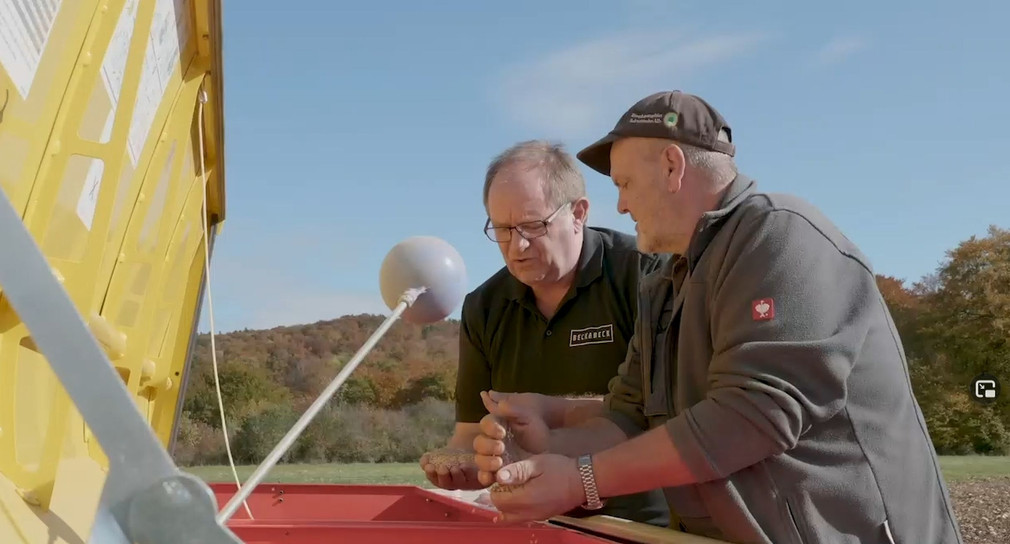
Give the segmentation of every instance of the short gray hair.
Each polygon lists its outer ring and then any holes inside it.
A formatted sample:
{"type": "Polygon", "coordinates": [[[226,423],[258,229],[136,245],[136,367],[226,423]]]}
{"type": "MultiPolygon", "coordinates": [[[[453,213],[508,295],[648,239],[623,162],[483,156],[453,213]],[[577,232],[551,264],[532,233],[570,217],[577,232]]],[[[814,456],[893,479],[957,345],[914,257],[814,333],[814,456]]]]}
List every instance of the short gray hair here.
{"type": "MultiPolygon", "coordinates": [[[[732,156],[719,152],[709,150],[677,141],[675,143],[682,151],[688,164],[694,168],[704,171],[714,181],[719,184],[726,184],[733,180],[739,172],[732,156]]],[[[729,141],[728,136],[725,131],[721,130],[718,137],[719,141],[729,141]]]]}
{"type": "Polygon", "coordinates": [[[564,148],[563,144],[541,140],[529,140],[513,145],[494,158],[487,169],[483,191],[483,202],[486,209],[491,184],[497,175],[507,168],[521,166],[538,170],[542,175],[544,192],[549,206],[556,208],[567,202],[571,202],[586,196],[585,180],[575,160],[564,148]]]}

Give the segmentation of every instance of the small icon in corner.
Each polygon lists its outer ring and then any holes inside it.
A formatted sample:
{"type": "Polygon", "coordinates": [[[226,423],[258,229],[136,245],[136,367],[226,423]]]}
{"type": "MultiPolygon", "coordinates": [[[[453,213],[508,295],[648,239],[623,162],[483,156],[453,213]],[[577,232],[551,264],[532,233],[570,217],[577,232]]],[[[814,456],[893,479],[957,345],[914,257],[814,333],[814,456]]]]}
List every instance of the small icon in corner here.
{"type": "Polygon", "coordinates": [[[1000,392],[1000,385],[997,379],[991,375],[983,373],[975,377],[971,386],[971,395],[977,402],[988,403],[995,401],[998,397],[1000,392]]]}

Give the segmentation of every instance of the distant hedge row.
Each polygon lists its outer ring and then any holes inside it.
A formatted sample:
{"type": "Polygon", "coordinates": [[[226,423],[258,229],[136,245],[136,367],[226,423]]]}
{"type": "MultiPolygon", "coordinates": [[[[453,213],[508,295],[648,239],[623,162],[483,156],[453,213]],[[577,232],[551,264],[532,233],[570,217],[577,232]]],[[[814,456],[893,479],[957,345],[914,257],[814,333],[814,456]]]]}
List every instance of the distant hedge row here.
{"type": "MultiPolygon", "coordinates": [[[[454,411],[451,403],[443,400],[430,399],[394,410],[376,408],[366,405],[335,404],[327,407],[317,416],[281,461],[285,463],[416,462],[425,451],[444,445],[452,432],[454,411]]],[[[301,415],[289,405],[274,405],[229,426],[229,435],[235,462],[241,464],[258,464],[266,457],[301,415]]],[[[177,463],[184,466],[227,463],[224,439],[220,429],[190,418],[188,414],[183,414],[174,454],[177,463]]]]}

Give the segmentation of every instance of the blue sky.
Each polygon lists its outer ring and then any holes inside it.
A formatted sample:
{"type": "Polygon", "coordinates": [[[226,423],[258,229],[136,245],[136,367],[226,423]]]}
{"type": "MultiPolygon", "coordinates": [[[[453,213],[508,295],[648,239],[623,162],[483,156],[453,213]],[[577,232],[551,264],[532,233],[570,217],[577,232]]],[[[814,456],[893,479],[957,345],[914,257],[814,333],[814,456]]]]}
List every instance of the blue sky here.
{"type": "MultiPolygon", "coordinates": [[[[994,224],[1010,228],[1010,140],[1006,128],[1010,123],[1010,34],[1004,29],[1010,15],[1007,2],[919,2],[901,7],[889,2],[686,2],[651,0],[543,2],[362,2],[241,0],[224,3],[228,216],[211,266],[215,324],[218,331],[307,323],[353,313],[387,313],[379,292],[378,273],[383,256],[401,239],[420,234],[440,236],[455,246],[467,262],[470,289],[502,266],[500,254],[481,232],[485,217],[480,197],[484,170],[491,157],[516,141],[540,137],[564,142],[573,153],[609,130],[619,115],[638,99],[657,90],[682,89],[703,96],[724,114],[734,129],[738,165],[766,191],[795,193],[817,204],[867,253],[877,272],[914,281],[934,271],[947,249],[994,224]]],[[[616,193],[609,179],[584,168],[591,202],[590,223],[634,232],[631,220],[616,213],[616,193]]],[[[209,327],[205,307],[200,331],[209,327]]]]}

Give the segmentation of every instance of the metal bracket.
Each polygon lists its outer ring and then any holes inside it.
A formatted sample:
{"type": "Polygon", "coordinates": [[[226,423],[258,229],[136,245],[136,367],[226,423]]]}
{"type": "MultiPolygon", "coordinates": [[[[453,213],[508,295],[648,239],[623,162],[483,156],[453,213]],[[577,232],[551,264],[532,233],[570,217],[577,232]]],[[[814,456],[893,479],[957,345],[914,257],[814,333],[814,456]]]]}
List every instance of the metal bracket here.
{"type": "Polygon", "coordinates": [[[205,483],[179,470],[139,412],[124,384],[89,329],[5,193],[0,191],[0,287],[4,296],[30,331],[35,342],[100,444],[110,463],[90,541],[96,544],[166,544],[170,542],[200,542],[204,544],[242,544],[231,531],[215,520],[216,502],[210,489],[205,483]]]}

